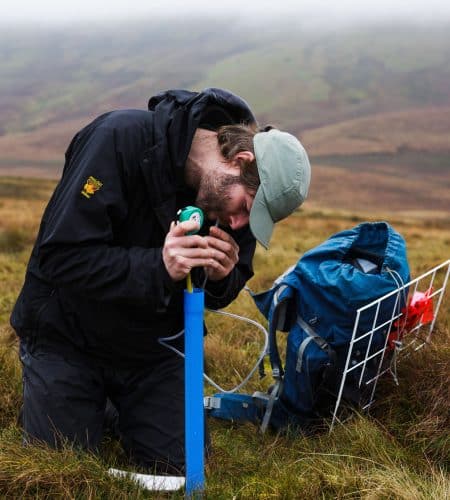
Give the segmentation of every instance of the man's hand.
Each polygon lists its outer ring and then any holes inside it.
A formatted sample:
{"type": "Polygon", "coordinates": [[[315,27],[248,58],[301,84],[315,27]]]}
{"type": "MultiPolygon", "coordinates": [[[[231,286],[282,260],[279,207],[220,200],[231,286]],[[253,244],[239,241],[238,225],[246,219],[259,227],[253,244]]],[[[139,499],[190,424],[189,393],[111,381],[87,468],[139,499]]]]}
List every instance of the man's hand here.
{"type": "Polygon", "coordinates": [[[164,243],[162,254],[164,264],[170,277],[175,281],[179,281],[185,278],[193,267],[208,267],[214,264],[214,250],[208,247],[208,243],[205,238],[198,235],[184,235],[188,232],[197,229],[199,224],[194,221],[187,221],[176,224],[172,222],[164,243]]]}
{"type": "Polygon", "coordinates": [[[233,238],[227,233],[215,225],[210,228],[210,234],[203,238],[207,243],[209,249],[213,250],[212,257],[212,261],[205,265],[209,280],[216,281],[223,279],[232,271],[239,259],[239,247],[233,238]]]}

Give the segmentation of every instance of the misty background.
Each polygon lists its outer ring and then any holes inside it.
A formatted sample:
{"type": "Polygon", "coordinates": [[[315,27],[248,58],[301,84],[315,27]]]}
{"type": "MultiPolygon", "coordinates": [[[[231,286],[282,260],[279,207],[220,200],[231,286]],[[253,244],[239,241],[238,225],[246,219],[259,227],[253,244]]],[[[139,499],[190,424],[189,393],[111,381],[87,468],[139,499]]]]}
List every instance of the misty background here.
{"type": "Polygon", "coordinates": [[[247,100],[261,125],[269,123],[296,134],[308,150],[314,167],[310,203],[356,210],[384,207],[394,210],[450,212],[450,3],[441,1],[358,2],[347,0],[336,3],[296,1],[246,3],[231,0],[222,6],[203,1],[134,2],[100,1],[65,3],[48,1],[34,2],[19,0],[5,8],[0,21],[0,174],[59,178],[63,164],[64,152],[73,134],[97,115],[115,108],[146,108],[149,97],[168,88],[199,90],[210,86],[227,88],[247,100]]]}
{"type": "Polygon", "coordinates": [[[450,5],[444,0],[430,0],[426,2],[418,0],[366,0],[362,2],[355,0],[343,0],[336,2],[305,0],[282,0],[275,2],[271,0],[260,0],[256,2],[244,2],[237,0],[229,0],[223,3],[212,2],[207,0],[192,0],[188,2],[181,0],[131,0],[125,4],[119,0],[80,0],[76,2],[62,2],[54,0],[42,0],[38,2],[31,0],[19,0],[7,3],[7,8],[2,11],[2,23],[31,23],[48,24],[73,23],[89,21],[102,22],[116,20],[123,22],[144,18],[189,16],[196,17],[205,15],[216,16],[228,16],[233,20],[241,19],[250,22],[255,19],[265,18],[271,20],[275,17],[291,17],[306,18],[311,22],[319,21],[332,26],[337,21],[354,22],[380,20],[388,21],[394,20],[436,21],[450,16],[450,5]]]}

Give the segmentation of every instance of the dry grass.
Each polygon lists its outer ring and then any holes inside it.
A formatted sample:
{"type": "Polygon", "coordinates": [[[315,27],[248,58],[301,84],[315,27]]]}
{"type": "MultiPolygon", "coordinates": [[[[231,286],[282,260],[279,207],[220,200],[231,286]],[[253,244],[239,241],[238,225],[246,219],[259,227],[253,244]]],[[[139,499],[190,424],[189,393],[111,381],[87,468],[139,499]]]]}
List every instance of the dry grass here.
{"type": "Polygon", "coordinates": [[[378,425],[362,417],[357,417],[350,423],[336,429],[332,435],[326,434],[313,439],[297,436],[293,439],[269,436],[255,440],[253,427],[245,426],[237,430],[224,426],[215,428],[215,441],[216,451],[208,468],[211,486],[208,490],[212,498],[249,498],[268,499],[276,498],[303,499],[320,498],[411,499],[446,498],[450,482],[446,472],[422,459],[418,459],[378,425]],[[230,496],[223,495],[224,491],[230,496]]]}
{"type": "Polygon", "coordinates": [[[69,445],[59,451],[51,450],[45,445],[22,446],[20,434],[14,427],[0,431],[0,490],[2,497],[15,498],[65,498],[69,499],[82,498],[94,499],[99,497],[125,499],[138,497],[139,488],[129,480],[120,480],[112,479],[107,473],[107,467],[97,456],[72,449],[69,445]]]}
{"type": "MultiPolygon", "coordinates": [[[[380,421],[385,422],[406,446],[414,449],[447,468],[450,468],[450,393],[449,384],[450,362],[450,338],[448,324],[447,327],[435,333],[433,344],[422,350],[403,358],[399,366],[399,387],[395,386],[392,380],[387,379],[381,387],[378,397],[379,402],[374,409],[374,414],[380,421]]],[[[449,301],[448,296],[445,302],[441,325],[448,320],[448,307],[449,301]]]]}
{"type": "MultiPolygon", "coordinates": [[[[449,419],[450,403],[448,388],[450,330],[449,291],[442,305],[434,344],[403,360],[399,366],[399,388],[387,378],[379,387],[378,400],[371,417],[356,415],[330,433],[307,438],[292,432],[285,436],[269,434],[261,436],[253,425],[236,426],[217,421],[210,422],[214,453],[208,464],[206,499],[303,499],[317,498],[412,499],[449,499],[450,483],[449,419]]],[[[44,446],[23,446],[16,420],[21,400],[21,377],[15,337],[8,324],[9,313],[22,282],[24,269],[51,183],[7,179],[0,182],[0,248],[0,498],[182,498],[182,494],[152,496],[125,480],[112,480],[104,471],[111,466],[128,467],[117,443],[105,441],[100,456],[81,453],[68,446],[59,453],[44,446]]],[[[387,217],[336,211],[312,207],[295,214],[278,226],[270,253],[258,249],[254,262],[256,274],[249,284],[254,291],[262,291],[305,251],[321,242],[335,232],[351,227],[365,219],[373,220],[387,217]]],[[[209,333],[206,340],[206,363],[208,374],[227,389],[236,384],[255,362],[262,342],[260,332],[254,327],[223,316],[207,315],[209,333]]],[[[426,214],[405,216],[398,213],[387,219],[406,237],[413,276],[417,275],[449,257],[450,228],[445,213],[436,218],[426,214]]],[[[264,323],[248,294],[244,291],[228,309],[264,323]]],[[[245,391],[265,390],[271,381],[269,376],[261,382],[255,374],[245,391]]]]}
{"type": "Polygon", "coordinates": [[[16,421],[21,401],[21,373],[17,359],[17,345],[15,337],[12,330],[8,327],[2,326],[0,330],[0,425],[0,429],[16,421]]]}

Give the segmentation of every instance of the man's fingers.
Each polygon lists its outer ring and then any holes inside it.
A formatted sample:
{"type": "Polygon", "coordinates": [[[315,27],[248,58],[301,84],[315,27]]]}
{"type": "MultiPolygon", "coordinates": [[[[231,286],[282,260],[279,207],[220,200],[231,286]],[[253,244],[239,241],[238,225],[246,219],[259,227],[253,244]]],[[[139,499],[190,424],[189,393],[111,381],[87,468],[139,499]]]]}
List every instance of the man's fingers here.
{"type": "MultiPolygon", "coordinates": [[[[197,259],[208,260],[216,258],[217,252],[211,249],[205,248],[191,247],[181,247],[178,246],[174,247],[167,247],[167,254],[169,258],[177,259],[177,257],[181,257],[191,259],[197,259]]],[[[196,267],[200,265],[203,264],[196,264],[196,267]]]]}
{"type": "Polygon", "coordinates": [[[223,255],[230,259],[235,263],[239,260],[239,249],[238,245],[234,243],[234,240],[232,240],[234,244],[228,241],[223,241],[219,239],[214,237],[209,237],[207,236],[204,238],[207,242],[209,247],[215,251],[214,258],[221,260],[224,258],[220,256],[223,255]]]}
{"type": "Polygon", "coordinates": [[[204,249],[208,248],[208,244],[203,237],[197,235],[187,236],[174,236],[173,234],[168,237],[166,241],[166,245],[169,248],[177,248],[181,249],[186,248],[197,248],[204,249]]]}
{"type": "Polygon", "coordinates": [[[203,267],[207,269],[209,278],[213,280],[221,280],[229,274],[239,260],[239,247],[231,235],[218,227],[210,227],[210,235],[203,237],[196,235],[187,235],[185,233],[198,229],[198,224],[194,221],[186,221],[177,224],[172,223],[163,248],[163,257],[164,263],[171,277],[176,280],[183,279],[194,267],[203,267]]]}
{"type": "Polygon", "coordinates": [[[215,274],[219,274],[217,275],[221,278],[225,277],[228,273],[228,271],[226,267],[216,260],[210,260],[209,263],[204,266],[209,277],[213,276],[215,274]]]}
{"type": "Polygon", "coordinates": [[[174,236],[182,236],[191,231],[196,231],[200,229],[200,227],[198,223],[192,220],[188,220],[186,221],[180,222],[176,224],[172,221],[170,228],[170,233],[174,236]]]}
{"type": "Polygon", "coordinates": [[[210,234],[212,237],[224,242],[228,243],[234,247],[237,252],[239,251],[239,247],[231,235],[230,235],[225,231],[221,229],[217,226],[211,226],[210,230],[210,234]]]}
{"type": "Polygon", "coordinates": [[[200,267],[204,267],[208,268],[211,267],[216,268],[221,265],[212,259],[208,258],[193,258],[185,256],[178,255],[175,260],[176,260],[175,264],[177,265],[178,269],[186,274],[190,272],[193,268],[200,267]]]}
{"type": "Polygon", "coordinates": [[[211,264],[213,254],[214,250],[208,248],[208,243],[204,238],[198,235],[187,235],[185,233],[198,229],[198,224],[194,221],[185,221],[177,224],[172,222],[163,246],[162,255],[164,264],[169,274],[173,280],[177,281],[184,278],[190,271],[194,267],[203,267],[211,264]]]}

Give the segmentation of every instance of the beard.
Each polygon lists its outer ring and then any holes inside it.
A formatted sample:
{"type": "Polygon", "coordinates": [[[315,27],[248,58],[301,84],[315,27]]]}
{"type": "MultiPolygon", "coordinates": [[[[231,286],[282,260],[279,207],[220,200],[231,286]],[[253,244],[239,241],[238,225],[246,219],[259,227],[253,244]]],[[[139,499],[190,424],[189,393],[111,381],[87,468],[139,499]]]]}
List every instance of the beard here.
{"type": "Polygon", "coordinates": [[[220,219],[220,215],[224,213],[230,199],[231,199],[229,187],[241,183],[239,176],[227,174],[218,175],[211,172],[202,176],[196,201],[196,205],[202,209],[207,214],[212,212],[220,219]]]}

